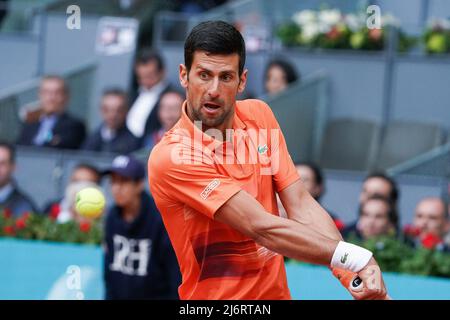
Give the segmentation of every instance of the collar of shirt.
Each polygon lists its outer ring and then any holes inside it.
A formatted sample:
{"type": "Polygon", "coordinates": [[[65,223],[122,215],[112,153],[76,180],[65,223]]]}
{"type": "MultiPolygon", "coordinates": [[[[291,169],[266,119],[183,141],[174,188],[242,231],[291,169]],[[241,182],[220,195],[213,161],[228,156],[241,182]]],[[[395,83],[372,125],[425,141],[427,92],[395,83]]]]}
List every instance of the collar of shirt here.
{"type": "MultiPolygon", "coordinates": [[[[179,122],[173,127],[185,130],[189,133],[190,138],[195,140],[195,142],[200,141],[197,139],[201,139],[203,145],[213,149],[217,148],[223,144],[223,141],[218,140],[204,133],[201,129],[197,127],[187,114],[187,101],[184,101],[182,108],[182,114],[179,122]]],[[[233,133],[234,135],[236,130],[245,130],[247,125],[238,117],[235,106],[235,111],[234,115],[232,128],[234,132],[233,133]]]]}
{"type": "Polygon", "coordinates": [[[141,94],[145,94],[150,93],[159,95],[165,88],[167,86],[167,82],[164,80],[162,80],[151,88],[149,89],[148,89],[144,87],[140,87],[138,91],[140,95],[141,94]]]}
{"type": "Polygon", "coordinates": [[[114,139],[117,135],[117,130],[112,129],[108,127],[105,125],[103,125],[100,131],[101,138],[106,141],[110,141],[114,139]]]}
{"type": "Polygon", "coordinates": [[[8,183],[8,184],[1,188],[0,189],[0,202],[5,202],[8,197],[13,193],[14,189],[13,185],[12,183],[8,183]]]}

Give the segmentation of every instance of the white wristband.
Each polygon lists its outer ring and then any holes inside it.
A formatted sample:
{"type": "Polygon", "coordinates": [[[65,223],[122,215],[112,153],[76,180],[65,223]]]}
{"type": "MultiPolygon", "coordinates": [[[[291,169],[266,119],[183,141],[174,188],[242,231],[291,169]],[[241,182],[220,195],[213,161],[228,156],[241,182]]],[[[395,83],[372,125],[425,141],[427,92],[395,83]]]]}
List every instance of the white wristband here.
{"type": "Polygon", "coordinates": [[[333,255],[331,262],[331,268],[339,268],[349,270],[354,272],[358,272],[362,270],[368,263],[372,256],[372,252],[366,249],[344,241],[340,241],[337,246],[333,255]]]}

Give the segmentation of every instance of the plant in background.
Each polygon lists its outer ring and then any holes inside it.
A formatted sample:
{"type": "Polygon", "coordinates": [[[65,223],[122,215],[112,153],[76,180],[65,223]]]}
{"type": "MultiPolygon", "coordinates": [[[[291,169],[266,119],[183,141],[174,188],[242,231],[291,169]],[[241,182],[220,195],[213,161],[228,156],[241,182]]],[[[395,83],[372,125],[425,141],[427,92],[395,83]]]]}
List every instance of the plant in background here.
{"type": "Polygon", "coordinates": [[[54,217],[50,215],[49,216],[27,213],[17,218],[12,217],[10,210],[6,209],[0,215],[0,237],[13,237],[23,239],[28,239],[43,240],[59,242],[67,242],[93,244],[100,244],[102,239],[101,220],[85,220],[80,222],[72,221],[65,223],[58,223],[54,217]]]}
{"type": "Polygon", "coordinates": [[[427,29],[425,30],[423,38],[425,43],[425,49],[428,54],[442,54],[450,52],[450,20],[440,19],[440,20],[432,20],[427,29]]]}
{"type": "Polygon", "coordinates": [[[339,10],[332,9],[318,11],[308,10],[303,10],[294,14],[291,21],[280,26],[277,30],[276,34],[284,45],[289,46],[295,45],[312,48],[342,49],[365,50],[383,50],[389,30],[394,28],[398,31],[399,40],[398,49],[402,52],[407,52],[416,43],[416,39],[408,36],[400,29],[400,25],[397,19],[391,15],[385,15],[381,17],[381,29],[368,29],[366,23],[366,17],[365,13],[356,14],[352,13],[343,15],[339,10]]]}

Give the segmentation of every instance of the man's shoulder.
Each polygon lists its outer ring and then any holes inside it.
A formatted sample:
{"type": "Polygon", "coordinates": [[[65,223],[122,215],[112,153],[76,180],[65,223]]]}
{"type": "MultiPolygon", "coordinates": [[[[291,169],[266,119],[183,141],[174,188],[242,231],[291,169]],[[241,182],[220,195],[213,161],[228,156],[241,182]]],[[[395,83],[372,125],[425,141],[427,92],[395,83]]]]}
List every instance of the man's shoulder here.
{"type": "Polygon", "coordinates": [[[274,117],[271,109],[268,104],[261,100],[257,99],[248,99],[244,100],[240,100],[236,102],[236,111],[239,117],[243,121],[255,121],[259,125],[266,125],[268,120],[273,120],[274,117]]]}

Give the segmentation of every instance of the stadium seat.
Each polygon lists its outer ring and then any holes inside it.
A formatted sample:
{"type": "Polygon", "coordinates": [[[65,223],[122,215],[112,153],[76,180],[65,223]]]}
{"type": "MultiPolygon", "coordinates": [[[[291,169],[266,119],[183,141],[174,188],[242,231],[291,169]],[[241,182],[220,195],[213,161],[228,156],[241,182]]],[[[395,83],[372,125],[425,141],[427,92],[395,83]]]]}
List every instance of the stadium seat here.
{"type": "Polygon", "coordinates": [[[320,161],[320,165],[329,169],[354,170],[361,170],[365,171],[370,169],[371,165],[371,160],[376,155],[379,138],[380,129],[378,124],[367,120],[359,119],[341,119],[331,121],[327,126],[321,148],[320,161]]]}
{"type": "Polygon", "coordinates": [[[443,129],[438,124],[400,121],[393,121],[386,126],[379,153],[375,166],[378,169],[387,169],[428,151],[442,144],[444,137],[443,129]]]}

